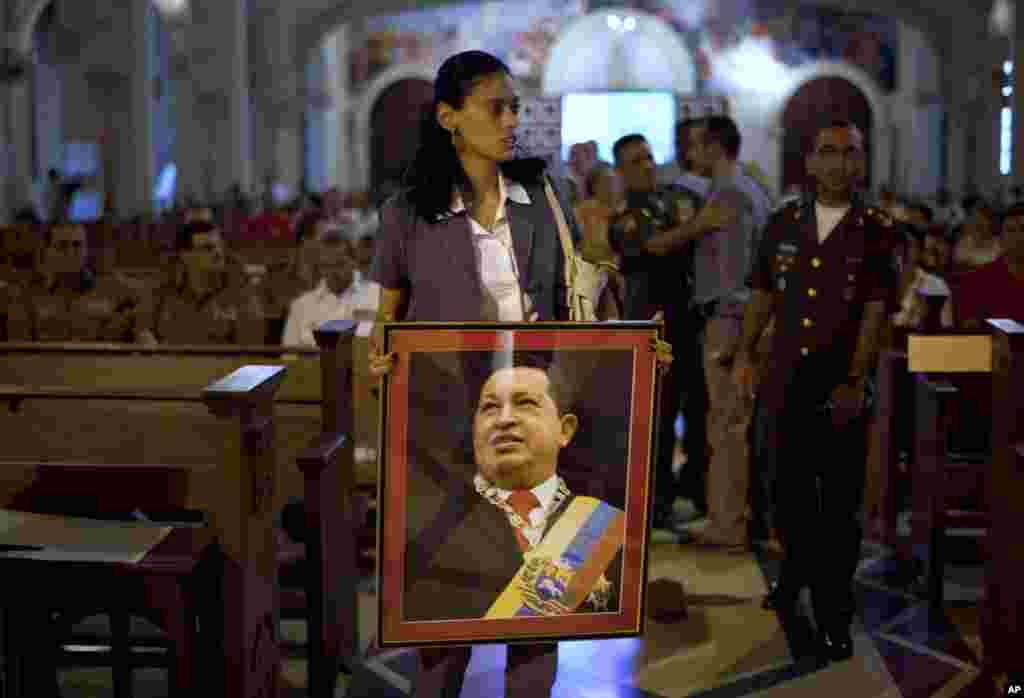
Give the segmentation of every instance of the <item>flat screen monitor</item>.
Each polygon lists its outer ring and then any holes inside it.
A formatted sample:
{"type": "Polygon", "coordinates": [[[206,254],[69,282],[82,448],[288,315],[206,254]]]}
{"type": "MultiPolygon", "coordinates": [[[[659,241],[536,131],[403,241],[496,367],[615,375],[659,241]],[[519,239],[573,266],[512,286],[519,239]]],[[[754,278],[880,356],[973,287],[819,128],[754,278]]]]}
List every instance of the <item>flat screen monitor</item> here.
{"type": "Polygon", "coordinates": [[[597,140],[599,158],[610,163],[614,162],[612,147],[618,138],[631,133],[643,134],[651,147],[657,166],[672,162],[675,156],[674,133],[677,116],[676,96],[670,91],[613,91],[569,93],[562,98],[562,160],[567,163],[571,144],[597,140]]]}

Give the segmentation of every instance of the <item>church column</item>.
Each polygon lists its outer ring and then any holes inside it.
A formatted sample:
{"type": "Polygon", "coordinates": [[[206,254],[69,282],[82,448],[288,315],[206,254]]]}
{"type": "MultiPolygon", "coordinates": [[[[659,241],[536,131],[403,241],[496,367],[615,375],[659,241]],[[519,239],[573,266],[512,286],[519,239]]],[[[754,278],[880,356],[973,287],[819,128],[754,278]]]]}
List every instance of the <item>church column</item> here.
{"type": "Polygon", "coordinates": [[[26,72],[16,80],[4,87],[4,111],[5,123],[4,135],[7,147],[4,168],[5,184],[4,189],[5,211],[11,211],[30,204],[32,197],[32,188],[34,164],[32,157],[32,114],[28,71],[32,68],[26,66],[26,72]]]}
{"type": "Polygon", "coordinates": [[[175,111],[174,118],[175,136],[174,159],[176,171],[175,199],[179,202],[202,202],[208,195],[203,186],[201,160],[202,149],[206,145],[201,141],[202,125],[195,104],[195,95],[190,66],[186,55],[180,53],[171,60],[171,78],[175,84],[175,111]]]}
{"type": "Polygon", "coordinates": [[[294,97],[288,101],[277,105],[274,133],[274,167],[275,181],[284,185],[292,198],[299,194],[303,173],[302,115],[299,98],[294,97]]]}
{"type": "Polygon", "coordinates": [[[164,17],[169,46],[169,80],[173,83],[174,99],[173,127],[175,132],[173,161],[176,169],[175,190],[175,203],[201,202],[207,197],[202,184],[200,154],[205,145],[201,145],[203,127],[196,110],[195,101],[196,93],[193,75],[194,66],[191,59],[191,42],[194,31],[187,15],[164,17]]]}
{"type": "Polygon", "coordinates": [[[977,82],[968,72],[964,54],[964,48],[956,42],[952,42],[948,55],[949,59],[942,68],[941,80],[945,119],[943,140],[945,147],[944,186],[958,199],[967,193],[969,183],[973,182],[973,162],[969,157],[968,139],[973,121],[970,117],[969,111],[973,109],[976,98],[977,82]]]}
{"type": "Polygon", "coordinates": [[[114,176],[116,181],[117,207],[119,214],[124,217],[152,213],[154,177],[153,133],[151,117],[154,67],[148,42],[152,36],[150,24],[154,10],[150,2],[132,2],[125,5],[126,20],[130,30],[125,39],[128,43],[127,57],[130,62],[125,98],[127,128],[107,135],[108,140],[120,140],[122,144],[115,166],[114,176]]]}
{"type": "Polygon", "coordinates": [[[233,186],[238,185],[244,194],[253,192],[249,75],[247,41],[248,21],[246,0],[204,0],[202,13],[207,21],[200,24],[203,34],[202,44],[209,57],[198,70],[210,73],[198,99],[215,119],[211,125],[211,154],[213,158],[213,189],[218,197],[224,196],[233,186]]]}
{"type": "Polygon", "coordinates": [[[13,12],[0,12],[0,31],[4,32],[5,44],[11,51],[15,64],[20,66],[20,71],[12,71],[0,88],[0,145],[2,145],[0,167],[0,220],[10,220],[16,210],[29,202],[31,197],[32,161],[32,121],[29,82],[31,74],[31,56],[24,53],[19,42],[18,23],[13,12]]]}
{"type": "Polygon", "coordinates": [[[342,24],[335,31],[335,45],[337,70],[335,82],[331,86],[335,115],[335,151],[333,155],[335,162],[336,180],[334,184],[342,191],[352,190],[352,145],[350,141],[351,106],[349,100],[350,64],[350,24],[342,24]]]}
{"type": "Polygon", "coordinates": [[[301,95],[302,73],[297,67],[294,30],[295,14],[293,9],[282,3],[264,21],[264,41],[268,57],[265,71],[268,81],[263,90],[261,113],[269,140],[264,156],[268,162],[265,167],[273,183],[284,184],[291,198],[299,193],[303,176],[302,166],[303,158],[301,95]]]}
{"type": "Polygon", "coordinates": [[[1022,76],[1024,72],[1024,1],[1018,0],[1015,4],[1015,16],[1011,57],[1013,61],[1013,117],[1012,142],[1013,154],[1011,171],[1015,185],[1024,186],[1024,80],[1022,76]]]}

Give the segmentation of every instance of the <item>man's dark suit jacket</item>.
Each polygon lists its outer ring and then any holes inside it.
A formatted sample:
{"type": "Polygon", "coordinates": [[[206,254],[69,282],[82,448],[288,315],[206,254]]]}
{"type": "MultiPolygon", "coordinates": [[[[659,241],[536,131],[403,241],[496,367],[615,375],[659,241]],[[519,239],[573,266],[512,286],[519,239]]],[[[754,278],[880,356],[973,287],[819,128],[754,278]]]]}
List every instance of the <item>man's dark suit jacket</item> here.
{"type": "MultiPolygon", "coordinates": [[[[405,586],[403,597],[403,620],[408,622],[482,618],[521,567],[523,560],[514,532],[505,514],[469,486],[465,492],[451,496],[423,528],[406,532],[409,537],[406,549],[405,586]]],[[[622,554],[621,548],[604,574],[612,584],[612,595],[606,611],[618,611],[621,578],[622,554]]],[[[565,511],[575,497],[571,495],[548,519],[545,535],[565,511]]],[[[576,612],[594,611],[585,603],[576,612]]]]}

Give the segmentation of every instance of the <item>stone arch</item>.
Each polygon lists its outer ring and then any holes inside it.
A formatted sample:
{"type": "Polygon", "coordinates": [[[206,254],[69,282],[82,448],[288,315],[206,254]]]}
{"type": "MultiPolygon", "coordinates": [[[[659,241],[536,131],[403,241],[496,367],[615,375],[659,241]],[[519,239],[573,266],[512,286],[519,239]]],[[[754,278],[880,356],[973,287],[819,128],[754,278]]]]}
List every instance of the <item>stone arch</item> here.
{"type": "Polygon", "coordinates": [[[892,176],[890,155],[892,144],[892,119],[886,98],[872,78],[859,68],[838,61],[816,61],[793,69],[784,88],[778,91],[766,104],[768,132],[775,145],[773,149],[777,162],[769,171],[776,173],[778,182],[782,182],[783,150],[783,117],[787,103],[804,84],[820,78],[840,78],[850,83],[862,93],[870,106],[872,121],[871,171],[876,185],[891,181],[892,176]]]}
{"type": "MultiPolygon", "coordinates": [[[[373,110],[378,98],[393,84],[403,80],[424,80],[432,84],[440,67],[439,64],[402,64],[391,67],[374,78],[358,97],[353,107],[354,126],[353,133],[353,147],[356,177],[355,188],[361,190],[368,188],[371,182],[371,125],[373,110]]],[[[339,114],[339,118],[346,118],[346,114],[339,114]]]]}
{"type": "MultiPolygon", "coordinates": [[[[551,50],[542,76],[542,94],[556,96],[571,91],[595,89],[664,89],[680,94],[692,94],[696,86],[695,64],[691,53],[679,35],[672,27],[656,16],[633,8],[620,7],[599,9],[573,21],[563,29],[551,50]],[[617,58],[622,62],[628,61],[626,54],[629,37],[641,40],[644,55],[638,52],[634,59],[652,77],[648,80],[635,75],[619,84],[614,75],[598,75],[590,58],[610,63],[617,58]],[[609,21],[625,16],[636,18],[634,30],[620,34],[609,28],[609,21]],[[619,39],[609,42],[609,37],[619,39]]],[[[606,70],[610,74],[615,67],[611,64],[606,70]]]]}

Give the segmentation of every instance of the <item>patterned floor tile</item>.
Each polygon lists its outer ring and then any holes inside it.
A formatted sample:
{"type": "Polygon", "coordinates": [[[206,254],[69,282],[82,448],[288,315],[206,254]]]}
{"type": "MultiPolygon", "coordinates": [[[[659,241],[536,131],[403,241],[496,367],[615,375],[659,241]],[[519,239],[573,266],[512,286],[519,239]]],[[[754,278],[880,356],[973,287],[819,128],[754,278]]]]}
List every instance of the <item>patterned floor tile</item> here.
{"type": "Polygon", "coordinates": [[[885,631],[885,635],[892,635],[915,645],[924,647],[937,653],[949,656],[966,664],[977,666],[979,658],[964,640],[958,626],[950,622],[945,615],[938,619],[931,614],[926,603],[914,607],[895,624],[891,626],[885,631]]]}
{"type": "MultiPolygon", "coordinates": [[[[757,696],[761,698],[820,698],[824,697],[845,698],[901,698],[881,656],[868,636],[861,634],[854,636],[854,657],[846,661],[822,665],[805,662],[802,671],[774,684],[758,687],[756,691],[731,694],[735,696],[757,696]]],[[[720,698],[717,694],[707,698],[720,698]]]]}
{"type": "Polygon", "coordinates": [[[962,639],[980,663],[983,657],[983,648],[980,633],[979,608],[977,604],[968,604],[949,604],[946,609],[946,616],[950,623],[956,627],[962,639]]]}
{"type": "MultiPolygon", "coordinates": [[[[884,588],[898,580],[899,567],[884,548],[867,546],[855,588],[860,615],[855,634],[855,658],[850,662],[824,666],[812,658],[794,660],[792,629],[782,627],[776,614],[760,609],[760,601],[778,571],[779,559],[762,553],[736,556],[701,552],[684,545],[653,546],[650,561],[651,578],[668,577],[682,581],[688,597],[690,615],[682,621],[665,624],[649,621],[643,638],[561,643],[555,698],[731,698],[753,695],[780,698],[855,695],[859,698],[986,698],[974,679],[979,653],[975,599],[980,589],[977,566],[950,565],[947,587],[953,601],[946,612],[949,622],[927,623],[926,605],[897,588],[884,588]]],[[[370,576],[359,584],[359,636],[367,660],[349,675],[340,674],[335,696],[397,698],[409,695],[417,667],[414,651],[375,648],[378,597],[370,576]]],[[[468,670],[462,698],[489,698],[502,695],[505,649],[498,645],[478,647],[468,670]]],[[[305,623],[284,621],[281,636],[289,645],[282,672],[294,688],[283,691],[282,698],[303,696],[307,664],[304,658],[305,623]]],[[[113,696],[110,669],[62,671],[64,698],[113,696]]],[[[135,671],[136,697],[161,698],[167,694],[165,670],[135,671]]],[[[92,619],[87,629],[101,631],[97,619],[92,619]]]]}
{"type": "Polygon", "coordinates": [[[869,586],[855,582],[854,587],[856,602],[860,614],[861,626],[868,632],[873,632],[879,630],[895,619],[914,604],[904,596],[895,594],[887,590],[869,586]]]}
{"type": "Polygon", "coordinates": [[[955,677],[962,673],[963,669],[948,662],[910,648],[889,638],[874,636],[874,644],[895,684],[905,698],[929,698],[955,677]]]}

